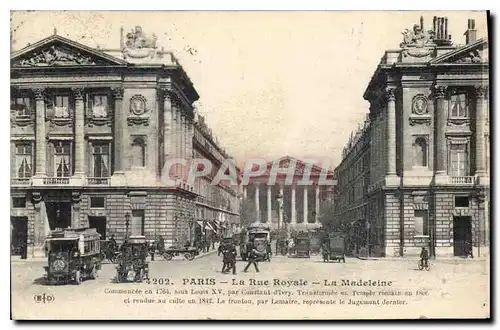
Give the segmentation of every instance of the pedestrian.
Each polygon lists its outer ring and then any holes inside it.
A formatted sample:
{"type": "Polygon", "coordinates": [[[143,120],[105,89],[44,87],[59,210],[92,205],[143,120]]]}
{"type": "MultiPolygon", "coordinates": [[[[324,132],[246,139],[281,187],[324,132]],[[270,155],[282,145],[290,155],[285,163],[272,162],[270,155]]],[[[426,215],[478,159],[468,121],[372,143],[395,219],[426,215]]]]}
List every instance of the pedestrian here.
{"type": "Polygon", "coordinates": [[[244,272],[247,272],[248,268],[253,264],[255,268],[256,272],[259,272],[258,263],[258,252],[255,248],[253,246],[249,253],[248,257],[248,261],[249,260],[247,265],[244,269],[244,272]]]}
{"type": "Polygon", "coordinates": [[[21,240],[20,249],[21,259],[27,259],[27,237],[23,235],[22,239],[21,240]]]}
{"type": "Polygon", "coordinates": [[[149,247],[149,253],[151,257],[151,261],[154,261],[156,249],[156,245],[154,240],[153,243],[152,241],[149,247]]]}
{"type": "Polygon", "coordinates": [[[232,270],[232,274],[235,275],[236,273],[236,256],[237,254],[235,246],[232,244],[228,244],[230,245],[224,245],[223,254],[223,264],[222,273],[226,273],[232,270]]]}
{"type": "Polygon", "coordinates": [[[428,252],[425,247],[422,247],[422,248],[421,252],[420,257],[422,264],[423,267],[428,267],[428,260],[429,256],[428,252]]]}
{"type": "Polygon", "coordinates": [[[114,252],[115,251],[118,250],[118,243],[116,241],[114,233],[112,236],[111,234],[111,237],[109,241],[110,241],[110,246],[114,252]]]}
{"type": "Polygon", "coordinates": [[[165,249],[165,243],[164,238],[160,235],[158,239],[157,248],[160,254],[164,254],[163,253],[165,249]]]}

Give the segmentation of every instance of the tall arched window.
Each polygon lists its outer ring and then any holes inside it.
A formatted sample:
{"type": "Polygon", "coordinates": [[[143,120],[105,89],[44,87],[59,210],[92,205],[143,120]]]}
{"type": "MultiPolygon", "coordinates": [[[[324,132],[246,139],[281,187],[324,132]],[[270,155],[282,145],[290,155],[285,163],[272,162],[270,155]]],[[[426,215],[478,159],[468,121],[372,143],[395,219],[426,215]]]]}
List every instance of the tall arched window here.
{"type": "Polygon", "coordinates": [[[131,163],[132,167],[145,167],[146,163],[146,146],[145,142],[143,138],[135,138],[132,143],[131,158],[131,163]]]}
{"type": "Polygon", "coordinates": [[[414,166],[424,167],[428,166],[428,161],[427,157],[428,153],[427,149],[427,142],[425,138],[423,137],[417,137],[413,145],[414,151],[414,166]]]}

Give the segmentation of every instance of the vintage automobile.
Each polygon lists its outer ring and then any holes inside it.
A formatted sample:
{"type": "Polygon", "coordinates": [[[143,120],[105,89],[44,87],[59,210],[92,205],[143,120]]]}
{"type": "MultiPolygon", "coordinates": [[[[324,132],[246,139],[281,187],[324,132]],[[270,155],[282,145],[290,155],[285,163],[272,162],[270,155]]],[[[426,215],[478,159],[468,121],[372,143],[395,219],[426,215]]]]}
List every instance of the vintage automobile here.
{"type": "Polygon", "coordinates": [[[49,284],[67,283],[72,281],[76,284],[80,284],[85,279],[96,279],[101,266],[100,251],[100,237],[95,228],[84,228],[82,229],[57,229],[50,232],[45,241],[48,251],[48,266],[43,267],[46,270],[45,281],[49,284]]]}
{"type": "Polygon", "coordinates": [[[345,238],[343,234],[344,233],[334,232],[328,235],[328,237],[323,244],[322,250],[323,256],[323,261],[326,262],[332,261],[336,261],[340,262],[341,261],[345,263],[345,238]]]}
{"type": "Polygon", "coordinates": [[[261,257],[257,260],[262,261],[270,261],[272,253],[271,254],[270,235],[270,228],[262,224],[255,224],[249,227],[248,227],[246,231],[242,233],[241,237],[240,250],[240,254],[241,258],[245,261],[248,259],[248,255],[251,249],[255,248],[261,257]]]}
{"type": "Polygon", "coordinates": [[[131,281],[141,282],[148,278],[148,273],[149,271],[147,259],[148,253],[148,247],[146,238],[143,236],[131,236],[121,245],[119,254],[117,258],[118,264],[116,268],[117,272],[116,281],[120,283],[122,282],[131,281]]]}
{"type": "Polygon", "coordinates": [[[305,257],[310,258],[310,250],[311,240],[308,234],[306,233],[299,233],[295,238],[295,246],[294,250],[295,254],[294,253],[295,257],[305,257]]]}

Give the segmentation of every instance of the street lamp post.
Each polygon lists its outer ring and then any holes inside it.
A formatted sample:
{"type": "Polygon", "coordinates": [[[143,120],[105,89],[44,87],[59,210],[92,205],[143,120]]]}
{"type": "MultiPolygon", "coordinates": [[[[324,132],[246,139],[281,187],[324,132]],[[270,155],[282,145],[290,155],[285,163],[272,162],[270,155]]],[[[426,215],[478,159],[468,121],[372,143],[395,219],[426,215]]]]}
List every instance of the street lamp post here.
{"type": "Polygon", "coordinates": [[[277,241],[276,256],[278,253],[278,251],[281,246],[280,226],[281,216],[283,200],[283,196],[279,193],[278,194],[276,197],[277,204],[278,208],[277,207],[278,213],[277,233],[277,241]]]}
{"type": "Polygon", "coordinates": [[[125,239],[129,238],[128,237],[129,227],[130,218],[130,214],[127,212],[125,216],[125,222],[126,228],[125,239]]]}

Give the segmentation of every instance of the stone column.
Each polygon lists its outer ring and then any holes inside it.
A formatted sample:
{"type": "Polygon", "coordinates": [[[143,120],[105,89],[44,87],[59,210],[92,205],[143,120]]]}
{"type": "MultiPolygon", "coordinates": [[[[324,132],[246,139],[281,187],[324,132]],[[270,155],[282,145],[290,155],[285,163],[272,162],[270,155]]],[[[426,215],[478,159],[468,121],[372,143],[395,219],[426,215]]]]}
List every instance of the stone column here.
{"type": "Polygon", "coordinates": [[[316,185],[315,188],[315,212],[314,223],[318,223],[319,211],[319,185],[316,185]]]}
{"type": "MultiPolygon", "coordinates": [[[[180,112],[180,120],[179,125],[180,123],[179,132],[179,153],[180,158],[184,160],[186,159],[185,154],[185,134],[186,118],[184,113],[181,109],[180,112]]],[[[185,179],[185,166],[179,164],[180,168],[180,174],[182,179],[185,179]]]]}
{"type": "MultiPolygon", "coordinates": [[[[173,151],[173,125],[174,117],[173,119],[172,96],[170,91],[165,89],[161,92],[163,92],[163,146],[163,167],[167,164],[169,158],[172,157],[173,151]]],[[[169,173],[163,172],[162,174],[165,176],[169,173]]],[[[167,170],[164,167],[163,171],[167,170]]]]}
{"type": "Polygon", "coordinates": [[[487,86],[475,86],[476,98],[476,118],[475,125],[476,137],[476,141],[475,145],[476,147],[475,168],[476,168],[475,172],[477,176],[481,177],[485,176],[486,171],[485,170],[485,118],[487,110],[487,103],[485,99],[487,90],[487,86]]]}
{"type": "Polygon", "coordinates": [[[395,92],[395,88],[389,88],[386,90],[387,108],[387,132],[388,136],[387,147],[387,170],[386,174],[389,176],[396,176],[396,125],[395,92]]]}
{"type": "Polygon", "coordinates": [[[83,177],[84,173],[85,151],[84,128],[85,123],[84,118],[85,113],[84,110],[84,88],[74,88],[73,91],[75,99],[75,139],[75,170],[74,177],[83,177]]]}
{"type": "Polygon", "coordinates": [[[260,214],[259,193],[259,184],[256,184],[255,187],[255,199],[256,217],[257,217],[256,221],[259,222],[260,222],[260,214]]]}
{"type": "MultiPolygon", "coordinates": [[[[281,205],[278,205],[279,208],[278,213],[279,220],[278,220],[280,224],[280,229],[284,228],[284,224],[283,207],[281,207],[281,205]]],[[[283,186],[281,185],[280,184],[279,193],[282,197],[283,198],[282,203],[283,206],[284,204],[284,195],[283,186]]]]}
{"type": "Polygon", "coordinates": [[[272,223],[272,190],[271,186],[268,186],[267,189],[267,223],[270,224],[272,223]]]}
{"type": "Polygon", "coordinates": [[[434,96],[436,99],[436,107],[435,111],[436,115],[436,128],[437,132],[436,137],[436,150],[435,154],[436,160],[436,179],[437,183],[444,183],[439,179],[447,176],[447,146],[445,133],[447,120],[448,115],[446,111],[445,104],[446,86],[435,86],[434,96]]]}
{"type": "MultiPolygon", "coordinates": [[[[179,108],[177,104],[175,104],[174,111],[175,124],[174,137],[173,139],[174,141],[175,158],[179,158],[181,157],[180,152],[180,135],[181,117],[179,108]]],[[[178,163],[173,166],[174,170],[174,176],[177,177],[180,175],[179,170],[180,168],[178,163]]]]}
{"type": "Polygon", "coordinates": [[[306,224],[308,223],[308,186],[306,185],[304,186],[303,201],[303,223],[306,224]]]}
{"type": "Polygon", "coordinates": [[[125,160],[126,149],[125,142],[125,120],[126,122],[125,114],[123,110],[123,88],[119,87],[112,90],[114,99],[114,162],[114,174],[123,174],[126,167],[125,160]]]}
{"type": "Polygon", "coordinates": [[[36,169],[35,176],[40,177],[46,176],[46,141],[45,118],[45,112],[44,89],[36,89],[32,91],[35,93],[36,105],[36,139],[35,143],[36,155],[35,159],[36,169]]]}
{"type": "Polygon", "coordinates": [[[292,183],[291,190],[291,225],[295,226],[297,222],[296,207],[296,186],[293,184],[292,183]]]}

